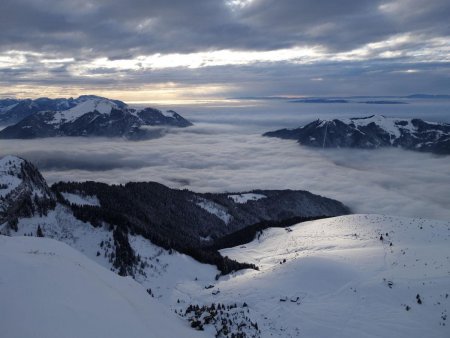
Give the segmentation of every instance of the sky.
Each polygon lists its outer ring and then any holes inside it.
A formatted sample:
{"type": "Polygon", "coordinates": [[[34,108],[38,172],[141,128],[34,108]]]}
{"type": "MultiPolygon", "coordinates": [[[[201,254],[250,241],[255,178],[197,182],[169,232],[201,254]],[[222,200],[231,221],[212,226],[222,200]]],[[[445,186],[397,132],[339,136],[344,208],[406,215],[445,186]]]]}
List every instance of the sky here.
{"type": "Polygon", "coordinates": [[[449,94],[450,82],[450,2],[446,0],[339,0],[170,0],[1,0],[0,8],[0,97],[66,97],[90,93],[131,102],[176,102],[226,99],[230,97],[258,96],[405,95],[415,93],[449,94]]]}

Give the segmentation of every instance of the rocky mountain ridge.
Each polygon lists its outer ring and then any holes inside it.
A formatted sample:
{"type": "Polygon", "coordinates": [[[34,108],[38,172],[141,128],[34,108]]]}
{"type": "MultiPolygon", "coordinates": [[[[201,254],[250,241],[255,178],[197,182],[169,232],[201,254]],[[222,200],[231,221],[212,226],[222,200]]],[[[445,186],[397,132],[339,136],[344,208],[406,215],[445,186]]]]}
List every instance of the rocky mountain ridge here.
{"type": "Polygon", "coordinates": [[[6,156],[0,159],[0,223],[7,222],[13,228],[17,226],[17,219],[21,217],[31,217],[35,215],[43,215],[56,206],[56,199],[54,194],[50,189],[41,174],[33,164],[20,158],[13,156],[6,156]]]}
{"type": "Polygon", "coordinates": [[[384,147],[398,147],[409,150],[449,155],[450,151],[450,124],[424,121],[420,119],[402,119],[390,118],[380,115],[373,115],[368,117],[359,118],[324,120],[319,119],[304,126],[294,129],[283,129],[265,133],[264,136],[295,140],[302,145],[320,148],[350,148],[373,149],[384,147]]]}

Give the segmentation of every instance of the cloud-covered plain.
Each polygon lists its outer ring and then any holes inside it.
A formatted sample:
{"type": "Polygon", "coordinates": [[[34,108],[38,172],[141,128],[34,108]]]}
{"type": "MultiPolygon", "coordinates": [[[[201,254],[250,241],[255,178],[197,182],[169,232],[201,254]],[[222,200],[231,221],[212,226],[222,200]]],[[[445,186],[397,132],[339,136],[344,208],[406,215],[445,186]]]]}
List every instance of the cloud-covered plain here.
{"type": "Polygon", "coordinates": [[[371,151],[357,150],[321,150],[305,148],[292,141],[264,138],[250,129],[224,124],[200,123],[193,127],[169,133],[163,138],[141,142],[132,142],[119,139],[99,139],[67,138],[35,140],[2,140],[0,155],[10,153],[22,156],[34,162],[42,171],[49,182],[76,180],[92,180],[110,183],[124,183],[130,181],[155,181],[177,188],[185,188],[201,192],[242,191],[256,189],[297,189],[306,190],[342,201],[358,213],[373,213],[442,219],[450,219],[450,196],[447,191],[450,184],[450,158],[428,154],[392,149],[371,151]]]}

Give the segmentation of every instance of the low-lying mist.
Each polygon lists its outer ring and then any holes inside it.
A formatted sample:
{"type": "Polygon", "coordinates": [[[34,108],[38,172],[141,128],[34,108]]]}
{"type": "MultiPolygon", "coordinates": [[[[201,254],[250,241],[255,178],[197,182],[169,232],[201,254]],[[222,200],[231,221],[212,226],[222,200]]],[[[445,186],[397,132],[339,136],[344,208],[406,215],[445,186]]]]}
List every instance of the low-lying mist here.
{"type": "Polygon", "coordinates": [[[1,140],[0,156],[11,154],[21,156],[35,163],[49,182],[91,180],[112,183],[124,183],[130,181],[156,181],[171,187],[184,188],[201,192],[215,192],[224,191],[233,192],[257,189],[301,189],[340,200],[357,213],[376,213],[415,217],[450,219],[450,157],[393,149],[371,150],[321,150],[302,147],[294,141],[261,137],[259,132],[241,125],[197,123],[194,127],[183,129],[172,129],[162,138],[139,142],[126,141],[121,139],[87,138],[65,138],[30,140],[1,140]]]}

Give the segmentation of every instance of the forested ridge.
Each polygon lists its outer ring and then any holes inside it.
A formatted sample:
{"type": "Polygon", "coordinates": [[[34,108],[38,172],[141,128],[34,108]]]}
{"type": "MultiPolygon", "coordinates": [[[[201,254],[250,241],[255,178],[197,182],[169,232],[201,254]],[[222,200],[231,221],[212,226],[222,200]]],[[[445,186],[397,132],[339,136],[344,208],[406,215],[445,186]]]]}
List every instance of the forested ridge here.
{"type": "Polygon", "coordinates": [[[128,233],[141,235],[157,245],[169,250],[175,250],[188,255],[203,263],[215,264],[223,275],[244,268],[257,268],[254,264],[240,263],[220,255],[218,249],[251,241],[257,232],[270,226],[284,226],[319,217],[348,213],[348,209],[339,202],[301,191],[257,191],[265,194],[263,199],[244,203],[236,203],[226,194],[200,194],[185,190],[172,189],[156,182],[133,182],[122,185],[111,185],[95,182],[61,182],[53,185],[52,189],[59,202],[70,207],[75,217],[96,227],[107,225],[112,227],[116,244],[116,255],[114,265],[123,274],[131,274],[130,265],[137,264],[132,249],[127,242],[128,233]],[[100,205],[85,205],[73,204],[63,197],[63,193],[70,193],[85,196],[96,196],[100,205]],[[199,202],[210,203],[229,215],[229,222],[200,206],[199,202]],[[323,209],[329,213],[322,213],[323,209]]]}

